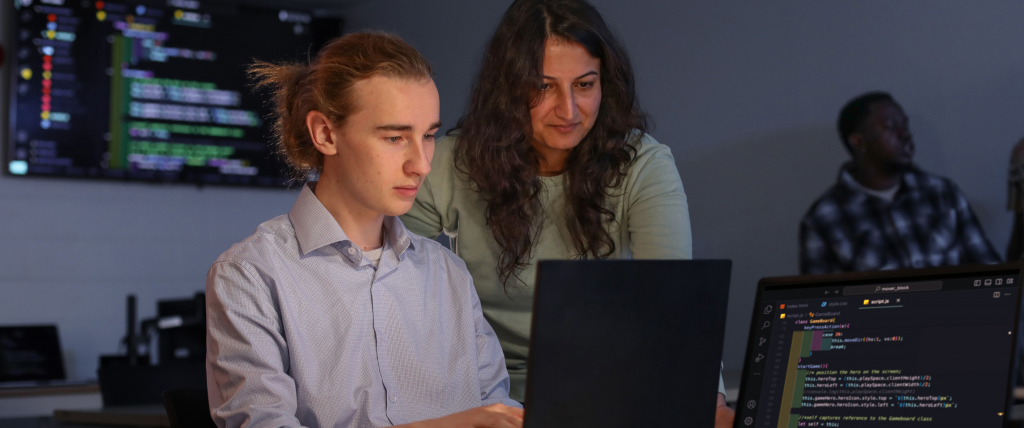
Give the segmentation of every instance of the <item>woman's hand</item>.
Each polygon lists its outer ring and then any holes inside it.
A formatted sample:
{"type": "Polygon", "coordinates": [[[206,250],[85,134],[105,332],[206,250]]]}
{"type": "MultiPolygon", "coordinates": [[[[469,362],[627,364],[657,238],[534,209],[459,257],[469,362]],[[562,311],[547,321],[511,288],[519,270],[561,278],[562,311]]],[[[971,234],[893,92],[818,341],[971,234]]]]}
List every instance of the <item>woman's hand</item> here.
{"type": "Polygon", "coordinates": [[[715,428],[732,428],[734,423],[735,412],[726,405],[725,396],[722,394],[718,394],[718,404],[716,409],[715,428]]]}
{"type": "Polygon", "coordinates": [[[523,423],[524,410],[500,404],[493,404],[486,406],[478,407],[443,417],[400,426],[406,428],[521,428],[523,423]]]}

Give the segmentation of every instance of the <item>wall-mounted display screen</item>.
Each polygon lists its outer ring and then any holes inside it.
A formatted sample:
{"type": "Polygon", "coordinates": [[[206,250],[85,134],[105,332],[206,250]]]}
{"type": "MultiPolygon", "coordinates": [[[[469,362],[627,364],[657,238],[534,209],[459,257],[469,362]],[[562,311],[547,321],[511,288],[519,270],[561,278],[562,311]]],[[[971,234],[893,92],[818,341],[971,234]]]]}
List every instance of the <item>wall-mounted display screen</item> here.
{"type": "Polygon", "coordinates": [[[76,0],[15,0],[10,50],[9,133],[5,142],[5,171],[12,175],[107,178],[111,179],[264,186],[282,186],[287,180],[287,170],[272,148],[267,95],[253,92],[245,71],[254,59],[276,62],[309,60],[326,41],[340,34],[341,20],[317,18],[309,11],[259,8],[191,0],[134,1],[76,0]]]}

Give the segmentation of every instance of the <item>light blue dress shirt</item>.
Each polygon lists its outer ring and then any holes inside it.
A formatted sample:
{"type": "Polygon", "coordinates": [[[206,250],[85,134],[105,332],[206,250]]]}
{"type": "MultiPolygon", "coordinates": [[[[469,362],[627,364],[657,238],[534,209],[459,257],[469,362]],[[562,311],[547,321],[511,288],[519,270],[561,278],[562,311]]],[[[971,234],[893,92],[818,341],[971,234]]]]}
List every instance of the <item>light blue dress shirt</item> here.
{"type": "Polygon", "coordinates": [[[439,417],[480,406],[496,403],[519,407],[518,403],[508,398],[509,380],[498,339],[482,315],[479,298],[463,261],[434,241],[409,233],[397,217],[386,217],[383,253],[377,267],[351,242],[308,185],[304,187],[290,213],[261,224],[256,232],[221,255],[210,270],[207,279],[207,377],[212,417],[219,427],[383,427],[439,417]]]}

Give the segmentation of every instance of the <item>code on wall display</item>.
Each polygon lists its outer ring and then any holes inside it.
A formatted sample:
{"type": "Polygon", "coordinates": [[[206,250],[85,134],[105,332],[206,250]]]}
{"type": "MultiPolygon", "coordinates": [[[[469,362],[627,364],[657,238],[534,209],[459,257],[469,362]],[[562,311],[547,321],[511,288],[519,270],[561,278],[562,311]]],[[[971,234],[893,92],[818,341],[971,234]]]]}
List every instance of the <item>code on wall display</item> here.
{"type": "Polygon", "coordinates": [[[272,134],[266,94],[253,93],[245,71],[255,59],[276,62],[307,61],[326,40],[340,33],[340,20],[315,18],[310,11],[252,8],[188,0],[113,2],[101,0],[14,0],[9,131],[5,146],[5,171],[12,175],[109,178],[113,179],[264,186],[280,186],[287,182],[286,171],[270,142],[272,134]]]}

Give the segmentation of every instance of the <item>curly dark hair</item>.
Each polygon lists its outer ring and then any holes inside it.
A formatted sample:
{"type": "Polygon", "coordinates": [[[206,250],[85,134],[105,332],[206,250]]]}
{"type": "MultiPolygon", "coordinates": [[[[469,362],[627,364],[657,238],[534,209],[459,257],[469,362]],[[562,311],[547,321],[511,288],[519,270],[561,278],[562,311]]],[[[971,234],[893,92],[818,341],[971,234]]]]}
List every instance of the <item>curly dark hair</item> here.
{"type": "Polygon", "coordinates": [[[647,119],[639,106],[631,64],[626,52],[607,27],[599,12],[585,0],[516,0],[504,14],[491,40],[473,88],[467,114],[459,121],[455,151],[457,171],[467,178],[486,203],[485,215],[488,226],[501,249],[497,268],[500,279],[507,291],[511,277],[522,283],[518,273],[529,264],[532,249],[541,226],[539,160],[532,143],[533,132],[530,109],[540,102],[545,42],[551,37],[580,45],[593,57],[600,60],[600,82],[602,98],[594,126],[569,154],[565,164],[566,224],[579,258],[603,258],[615,253],[615,244],[605,226],[615,221],[614,212],[605,205],[611,190],[621,184],[636,156],[636,147],[629,143],[630,134],[642,135],[648,131],[647,119]]]}

